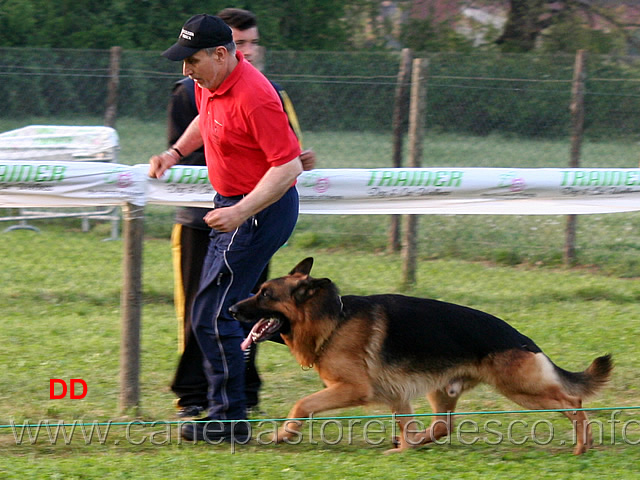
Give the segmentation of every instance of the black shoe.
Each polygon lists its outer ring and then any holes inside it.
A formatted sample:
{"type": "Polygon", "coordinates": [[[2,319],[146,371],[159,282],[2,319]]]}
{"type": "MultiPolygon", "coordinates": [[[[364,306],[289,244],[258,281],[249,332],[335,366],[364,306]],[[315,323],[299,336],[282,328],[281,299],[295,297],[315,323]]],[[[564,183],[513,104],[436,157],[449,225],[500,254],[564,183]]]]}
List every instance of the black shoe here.
{"type": "Polygon", "coordinates": [[[182,418],[196,418],[200,416],[204,412],[205,408],[201,406],[195,405],[185,406],[183,407],[178,405],[176,413],[177,417],[182,418]]]}
{"type": "Polygon", "coordinates": [[[232,443],[244,444],[248,443],[251,438],[251,425],[245,420],[224,421],[216,420],[205,417],[202,421],[194,422],[187,422],[181,425],[181,437],[190,441],[204,441],[211,444],[218,444],[224,441],[232,443]]]}
{"type": "Polygon", "coordinates": [[[246,414],[247,412],[247,417],[263,417],[267,415],[266,412],[261,410],[257,405],[251,407],[247,407],[246,414]]]}

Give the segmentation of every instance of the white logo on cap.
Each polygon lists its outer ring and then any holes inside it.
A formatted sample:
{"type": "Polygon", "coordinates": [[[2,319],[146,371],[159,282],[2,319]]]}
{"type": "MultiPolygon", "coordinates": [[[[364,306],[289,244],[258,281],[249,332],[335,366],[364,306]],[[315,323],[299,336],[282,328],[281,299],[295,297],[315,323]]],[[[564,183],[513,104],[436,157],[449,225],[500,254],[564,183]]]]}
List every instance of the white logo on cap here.
{"type": "Polygon", "coordinates": [[[194,32],[189,31],[183,28],[181,31],[180,36],[182,38],[189,41],[193,40],[194,34],[195,36],[194,32]]]}

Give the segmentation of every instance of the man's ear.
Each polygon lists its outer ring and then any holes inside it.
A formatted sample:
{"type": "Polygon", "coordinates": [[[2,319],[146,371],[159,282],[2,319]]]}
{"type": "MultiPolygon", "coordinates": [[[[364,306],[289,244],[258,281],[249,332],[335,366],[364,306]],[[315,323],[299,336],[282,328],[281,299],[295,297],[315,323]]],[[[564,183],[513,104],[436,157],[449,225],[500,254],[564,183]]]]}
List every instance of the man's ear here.
{"type": "Polygon", "coordinates": [[[297,304],[303,303],[311,298],[316,295],[318,291],[325,287],[329,284],[331,284],[331,280],[327,278],[323,278],[319,279],[307,279],[300,282],[296,287],[292,293],[293,297],[297,304]]]}
{"type": "Polygon", "coordinates": [[[310,272],[313,265],[313,261],[314,261],[313,257],[307,257],[296,265],[290,272],[289,275],[299,274],[302,275],[309,275],[310,272]]]}
{"type": "Polygon", "coordinates": [[[223,61],[229,55],[230,55],[229,51],[223,46],[219,46],[215,48],[215,60],[219,61],[223,61]]]}

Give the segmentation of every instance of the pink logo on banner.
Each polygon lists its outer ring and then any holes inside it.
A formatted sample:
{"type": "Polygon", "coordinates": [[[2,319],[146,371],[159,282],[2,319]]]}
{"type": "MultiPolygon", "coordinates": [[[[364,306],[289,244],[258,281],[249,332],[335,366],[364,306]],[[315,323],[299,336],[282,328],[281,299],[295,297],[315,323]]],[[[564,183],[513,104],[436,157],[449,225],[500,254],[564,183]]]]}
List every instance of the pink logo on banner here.
{"type": "Polygon", "coordinates": [[[117,186],[122,189],[130,187],[133,185],[133,176],[132,172],[122,172],[118,174],[117,182],[117,186]]]}
{"type": "Polygon", "coordinates": [[[525,178],[513,178],[511,184],[510,191],[516,193],[518,192],[522,192],[526,187],[526,183],[524,179],[525,178]]]}
{"type": "Polygon", "coordinates": [[[325,193],[330,187],[330,182],[328,177],[318,178],[314,186],[314,190],[318,193],[325,193]]]}

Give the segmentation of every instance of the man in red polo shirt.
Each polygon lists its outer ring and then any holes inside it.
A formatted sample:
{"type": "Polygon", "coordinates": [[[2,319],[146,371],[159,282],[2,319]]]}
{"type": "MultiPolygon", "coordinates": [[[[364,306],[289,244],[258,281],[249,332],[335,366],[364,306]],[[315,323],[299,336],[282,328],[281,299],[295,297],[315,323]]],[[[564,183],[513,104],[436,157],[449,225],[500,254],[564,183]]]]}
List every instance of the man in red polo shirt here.
{"type": "Polygon", "coordinates": [[[208,423],[184,424],[181,432],[184,438],[210,441],[231,440],[242,443],[250,438],[249,422],[219,422],[219,420],[246,420],[246,401],[244,391],[244,360],[240,346],[243,336],[242,327],[228,313],[228,307],[249,295],[261,272],[272,256],[287,240],[294,228],[298,213],[298,198],[294,180],[302,172],[299,143],[290,126],[278,95],[268,80],[236,51],[230,28],[218,17],[202,14],[190,18],[183,27],[176,43],[162,54],[171,60],[183,62],[183,74],[195,80],[195,93],[199,114],[170,149],[150,159],[150,176],[159,178],[183,157],[204,145],[209,177],[215,191],[214,208],[203,217],[212,230],[210,245],[205,261],[200,289],[195,299],[192,314],[194,333],[205,358],[205,371],[209,385],[208,423]]]}

